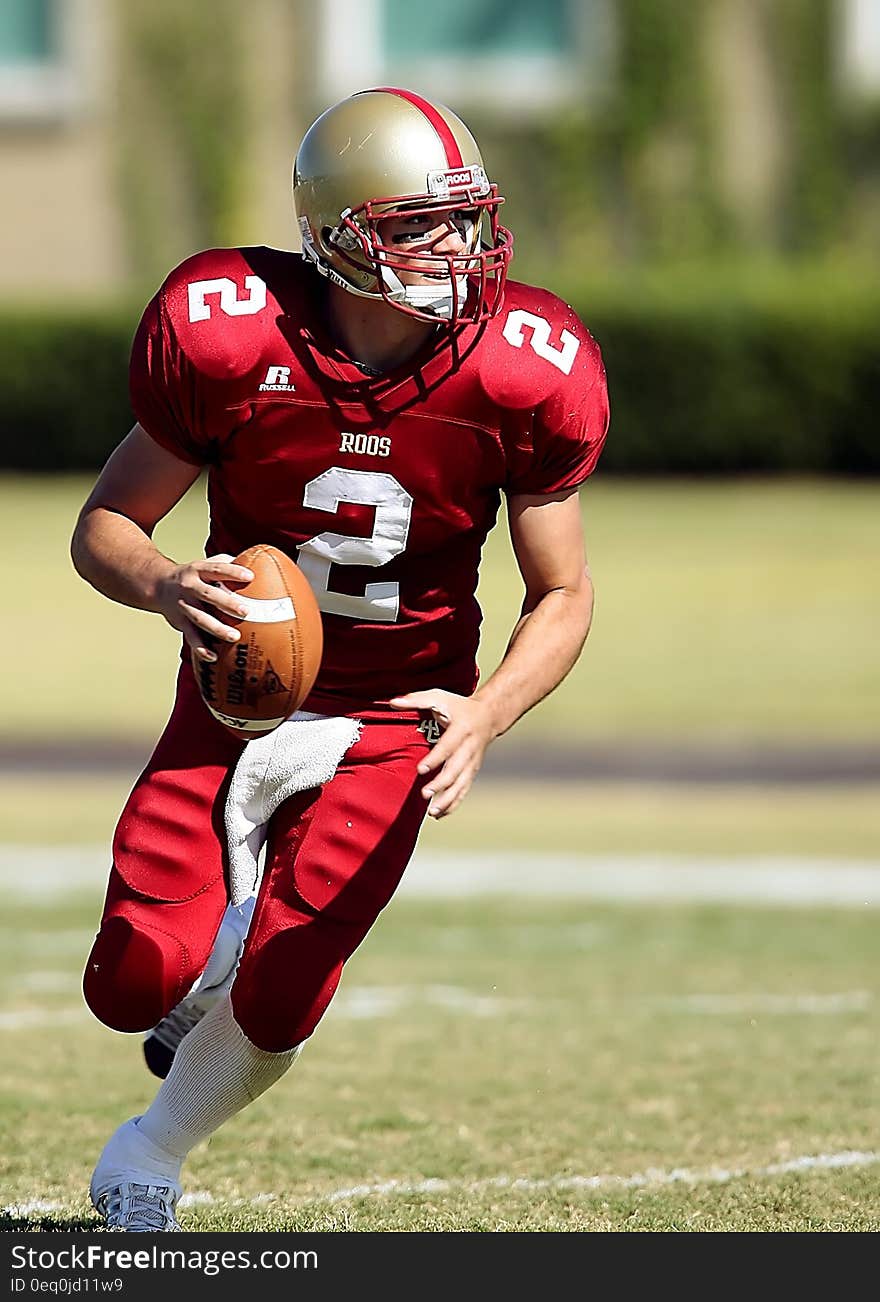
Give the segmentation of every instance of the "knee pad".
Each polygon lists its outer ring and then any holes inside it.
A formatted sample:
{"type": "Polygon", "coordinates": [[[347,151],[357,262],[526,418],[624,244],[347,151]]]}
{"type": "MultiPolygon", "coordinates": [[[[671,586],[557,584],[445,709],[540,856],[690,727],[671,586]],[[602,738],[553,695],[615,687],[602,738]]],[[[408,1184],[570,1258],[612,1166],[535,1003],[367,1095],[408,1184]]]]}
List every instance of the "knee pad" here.
{"type": "Polygon", "coordinates": [[[278,933],[263,943],[255,954],[246,953],[232,989],[232,1005],[236,1021],[250,1041],[265,1052],[278,1053],[291,1049],[309,1037],[326,1010],[338,986],[345,956],[327,942],[327,936],[310,934],[322,931],[320,927],[299,925],[278,933]]]}
{"type": "Polygon", "coordinates": [[[86,1002],[96,1017],[111,1029],[126,1032],[146,1031],[156,1024],[185,992],[187,953],[182,943],[173,936],[140,923],[137,928],[127,917],[115,916],[105,922],[93,945],[83,977],[83,991],[86,1002]]]}

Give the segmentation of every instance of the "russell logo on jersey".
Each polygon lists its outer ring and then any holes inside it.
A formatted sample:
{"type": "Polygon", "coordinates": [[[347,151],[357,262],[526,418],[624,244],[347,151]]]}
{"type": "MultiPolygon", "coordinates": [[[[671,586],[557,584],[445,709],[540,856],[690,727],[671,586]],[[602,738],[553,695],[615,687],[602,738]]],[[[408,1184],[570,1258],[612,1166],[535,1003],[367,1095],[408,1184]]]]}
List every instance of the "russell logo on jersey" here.
{"type": "Polygon", "coordinates": [[[274,391],[290,392],[295,390],[295,385],[290,382],[291,368],[286,366],[268,366],[265,379],[259,386],[259,392],[274,391]]]}

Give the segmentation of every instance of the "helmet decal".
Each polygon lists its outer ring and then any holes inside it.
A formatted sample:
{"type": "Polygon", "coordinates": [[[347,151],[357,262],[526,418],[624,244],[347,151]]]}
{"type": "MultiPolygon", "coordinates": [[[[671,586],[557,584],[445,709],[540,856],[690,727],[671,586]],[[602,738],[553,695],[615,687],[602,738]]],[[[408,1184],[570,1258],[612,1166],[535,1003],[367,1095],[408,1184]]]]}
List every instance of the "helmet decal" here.
{"type": "Polygon", "coordinates": [[[484,169],[479,164],[470,167],[447,171],[430,171],[427,175],[427,186],[429,193],[440,198],[447,198],[453,195],[472,191],[482,197],[489,193],[491,188],[484,169]]]}

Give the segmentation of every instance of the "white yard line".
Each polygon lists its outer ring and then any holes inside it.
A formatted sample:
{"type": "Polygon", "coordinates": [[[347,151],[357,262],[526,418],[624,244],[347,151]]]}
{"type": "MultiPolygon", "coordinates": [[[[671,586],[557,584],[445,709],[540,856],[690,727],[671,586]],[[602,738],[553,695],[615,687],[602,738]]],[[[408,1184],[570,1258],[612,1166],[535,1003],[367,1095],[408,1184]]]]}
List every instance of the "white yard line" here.
{"type": "Polygon", "coordinates": [[[48,1214],[74,1209],[68,1205],[58,1201],[37,1199],[26,1203],[6,1205],[2,1209],[2,1213],[11,1217],[28,1217],[33,1215],[48,1214]]]}
{"type": "MultiPolygon", "coordinates": [[[[746,856],[604,855],[590,856],[512,851],[438,853],[417,851],[397,894],[402,898],[459,898],[479,895],[548,898],[576,898],[631,902],[692,902],[797,906],[841,906],[880,908],[880,861],[788,856],[746,856]]],[[[14,898],[51,904],[63,895],[88,893],[99,907],[110,862],[107,847],[21,847],[0,845],[0,890],[14,898]]]]}
{"type": "MultiPolygon", "coordinates": [[[[362,986],[339,992],[327,1012],[327,1019],[358,1020],[373,1020],[393,1016],[406,1009],[426,1005],[451,1011],[459,1015],[481,1018],[497,1017],[512,1011],[522,1011],[537,1005],[538,1001],[518,1000],[470,990],[463,987],[430,986],[410,986],[393,987],[375,986],[362,986]]],[[[85,1005],[52,1009],[27,1008],[0,1010],[0,1033],[75,1022],[89,1018],[97,1028],[98,1024],[85,1005]]]]}
{"type": "Polygon", "coordinates": [[[580,856],[568,854],[537,855],[523,852],[492,852],[484,854],[424,855],[416,858],[403,880],[401,894],[413,897],[495,895],[584,898],[631,902],[691,902],[790,905],[844,905],[880,907],[880,862],[774,856],[745,857],[648,855],[640,856],[580,856]]]}
{"type": "Polygon", "coordinates": [[[13,1009],[0,1012],[0,1031],[16,1031],[38,1026],[48,1026],[80,1021],[87,1019],[95,1020],[85,1006],[78,1007],[53,1009],[13,1009]]]}
{"type": "MultiPolygon", "coordinates": [[[[24,968],[7,976],[5,983],[7,989],[25,990],[39,992],[68,992],[79,989],[81,982],[81,974],[77,971],[30,969],[24,968]]],[[[83,939],[81,935],[79,952],[82,953],[83,939]]]]}
{"type": "MultiPolygon", "coordinates": [[[[516,1177],[505,1174],[473,1181],[434,1178],[411,1182],[396,1180],[356,1185],[303,1199],[290,1200],[273,1193],[261,1193],[248,1198],[218,1199],[205,1190],[182,1195],[180,1208],[202,1206],[235,1207],[272,1204],[305,1206],[336,1203],[353,1199],[426,1194],[457,1194],[472,1195],[495,1189],[526,1193],[568,1191],[588,1193],[610,1189],[657,1188],[674,1185],[726,1184],[735,1180],[771,1178],[780,1175],[810,1173],[815,1171],[867,1167],[880,1163],[880,1151],[843,1151],[838,1153],[807,1155],[754,1168],[726,1168],[718,1166],[692,1170],[687,1168],[653,1169],[627,1175],[608,1173],[585,1175],[560,1175],[543,1178],[516,1177]]],[[[74,1204],[59,1201],[35,1200],[1,1208],[7,1216],[18,1217],[78,1210],[74,1204]]]]}
{"type": "Polygon", "coordinates": [[[327,1011],[327,1016],[366,1020],[390,1016],[407,1007],[423,1004],[477,1017],[491,1017],[514,1011],[523,1011],[545,1001],[515,999],[484,992],[473,991],[459,986],[436,985],[387,987],[364,985],[340,990],[327,1011]]]}
{"type": "Polygon", "coordinates": [[[572,1190],[589,1192],[594,1190],[657,1187],[679,1184],[693,1185],[726,1183],[738,1179],[755,1179],[784,1174],[848,1167],[863,1167],[880,1162],[880,1152],[846,1152],[806,1156],[757,1168],[730,1169],[715,1167],[698,1170],[679,1168],[668,1170],[651,1169],[626,1176],[611,1174],[560,1176],[538,1179],[503,1175],[470,1182],[432,1179],[412,1183],[394,1180],[373,1184],[366,1184],[337,1190],[314,1201],[333,1203],[350,1199],[374,1196],[462,1192],[471,1194],[494,1188],[528,1192],[572,1190]]]}
{"type": "MultiPolygon", "coordinates": [[[[547,1000],[515,999],[463,987],[434,985],[393,987],[364,985],[339,991],[326,1014],[328,1020],[377,1020],[427,1006],[477,1018],[494,1018],[546,1007],[547,1000]]],[[[780,994],[754,991],[734,994],[696,993],[685,996],[658,996],[649,1001],[652,1007],[700,1016],[769,1016],[814,1015],[825,1016],[867,1011],[873,1006],[874,996],[868,991],[780,994]]],[[[99,1025],[84,1005],[51,1009],[29,1008],[0,1010],[0,1034],[88,1020],[99,1030],[99,1025]]]]}

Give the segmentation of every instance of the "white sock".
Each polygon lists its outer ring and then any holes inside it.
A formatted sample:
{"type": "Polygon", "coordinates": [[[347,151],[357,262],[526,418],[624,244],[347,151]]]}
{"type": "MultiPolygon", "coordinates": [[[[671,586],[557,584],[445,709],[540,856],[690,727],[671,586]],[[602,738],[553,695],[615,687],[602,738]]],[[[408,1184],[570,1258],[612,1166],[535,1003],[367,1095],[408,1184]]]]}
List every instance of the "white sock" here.
{"type": "Polygon", "coordinates": [[[228,979],[229,985],[240,957],[240,950],[251,921],[257,897],[252,895],[240,906],[228,905],[221,920],[217,935],[205,968],[190,990],[190,994],[218,985],[228,979]]]}
{"type": "Polygon", "coordinates": [[[255,1099],[284,1074],[296,1059],[303,1045],[278,1053],[270,1053],[257,1048],[240,1029],[233,1016],[230,999],[226,994],[180,1042],[168,1075],[150,1107],[137,1123],[139,1129],[154,1143],[171,1155],[183,1160],[191,1149],[255,1099]]]}

